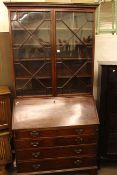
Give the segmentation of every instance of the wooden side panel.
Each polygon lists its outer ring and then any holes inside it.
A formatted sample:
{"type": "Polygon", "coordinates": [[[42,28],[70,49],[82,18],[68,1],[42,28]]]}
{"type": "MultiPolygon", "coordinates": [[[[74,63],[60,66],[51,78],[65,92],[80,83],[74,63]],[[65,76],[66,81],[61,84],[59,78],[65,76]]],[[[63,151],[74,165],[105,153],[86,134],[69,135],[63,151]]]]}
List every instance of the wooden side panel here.
{"type": "Polygon", "coordinates": [[[10,125],[11,116],[10,103],[10,102],[9,98],[6,94],[6,96],[0,96],[0,129],[4,129],[9,127],[8,126],[10,125]]]}
{"type": "Polygon", "coordinates": [[[7,134],[3,135],[5,134],[2,135],[1,133],[0,138],[0,165],[2,165],[10,162],[11,160],[11,152],[9,140],[9,134],[7,134]]]}
{"type": "Polygon", "coordinates": [[[9,39],[9,33],[7,32],[0,32],[0,85],[7,85],[11,88],[10,89],[14,90],[13,89],[14,84],[13,77],[12,63],[11,56],[10,44],[9,39]]]}

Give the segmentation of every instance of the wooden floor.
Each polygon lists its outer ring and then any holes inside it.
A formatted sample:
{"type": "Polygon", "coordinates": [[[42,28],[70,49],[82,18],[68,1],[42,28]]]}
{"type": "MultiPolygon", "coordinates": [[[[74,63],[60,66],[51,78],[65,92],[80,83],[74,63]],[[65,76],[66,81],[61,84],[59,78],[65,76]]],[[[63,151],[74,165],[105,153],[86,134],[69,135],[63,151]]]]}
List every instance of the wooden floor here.
{"type": "Polygon", "coordinates": [[[100,170],[98,170],[98,175],[117,175],[117,163],[113,164],[110,164],[104,165],[100,167],[100,170]]]}

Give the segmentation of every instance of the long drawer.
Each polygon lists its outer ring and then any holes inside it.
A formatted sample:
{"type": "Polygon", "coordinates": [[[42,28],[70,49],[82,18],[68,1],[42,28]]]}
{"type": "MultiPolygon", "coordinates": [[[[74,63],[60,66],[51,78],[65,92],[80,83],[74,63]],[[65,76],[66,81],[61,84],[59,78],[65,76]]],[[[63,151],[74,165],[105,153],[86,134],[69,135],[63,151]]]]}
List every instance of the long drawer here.
{"type": "Polygon", "coordinates": [[[95,157],[86,157],[80,158],[72,157],[70,158],[64,158],[52,159],[48,159],[35,161],[25,162],[21,162],[17,163],[17,169],[19,173],[24,172],[31,172],[38,171],[55,170],[65,169],[76,168],[95,166],[96,165],[96,161],[95,157]]]}
{"type": "Polygon", "coordinates": [[[32,129],[28,130],[15,130],[15,139],[31,138],[49,137],[67,136],[68,135],[74,135],[89,134],[87,135],[93,134],[95,135],[96,134],[98,130],[98,126],[97,125],[93,125],[91,126],[88,125],[84,126],[78,126],[73,128],[69,127],[63,128],[59,129],[61,128],[49,130],[32,129]]]}
{"type": "Polygon", "coordinates": [[[47,147],[54,147],[59,146],[74,145],[85,144],[89,144],[96,143],[97,141],[97,136],[95,135],[82,135],[80,136],[72,136],[62,137],[50,138],[32,139],[28,139],[16,140],[15,142],[16,150],[30,149],[34,148],[47,147]]]}
{"type": "Polygon", "coordinates": [[[89,155],[95,156],[96,150],[96,145],[94,144],[90,145],[87,145],[73,146],[55,147],[35,149],[24,150],[20,150],[16,152],[16,156],[18,161],[24,160],[39,159],[49,158],[64,157],[78,156],[82,156],[86,155],[91,156],[89,155]]]}

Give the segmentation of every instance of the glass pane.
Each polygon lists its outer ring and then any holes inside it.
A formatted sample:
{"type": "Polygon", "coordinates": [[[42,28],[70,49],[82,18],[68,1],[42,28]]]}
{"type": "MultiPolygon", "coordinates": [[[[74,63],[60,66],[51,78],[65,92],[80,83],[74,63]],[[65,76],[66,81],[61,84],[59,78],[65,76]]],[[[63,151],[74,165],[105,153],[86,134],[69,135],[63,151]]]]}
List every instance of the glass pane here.
{"type": "Polygon", "coordinates": [[[93,47],[93,18],[94,20],[93,13],[86,12],[88,13],[78,12],[57,12],[56,15],[56,55],[57,63],[56,61],[57,67],[57,87],[58,93],[68,93],[91,92],[92,71],[93,47]]]}
{"type": "Polygon", "coordinates": [[[16,60],[19,59],[30,59],[35,58],[37,59],[42,58],[46,58],[50,59],[50,52],[51,48],[50,43],[50,13],[48,12],[19,12],[15,13],[12,13],[11,17],[12,25],[13,44],[14,52],[14,57],[16,60]]]}
{"type": "Polygon", "coordinates": [[[51,48],[50,37],[51,27],[50,12],[11,12],[12,33],[13,39],[13,46],[14,62],[16,78],[16,87],[17,95],[33,95],[37,94],[42,95],[50,94],[52,93],[51,70],[51,48]]]}
{"type": "Polygon", "coordinates": [[[92,55],[88,54],[88,48],[90,51],[89,47],[92,43],[92,36],[93,32],[92,31],[93,27],[92,24],[93,20],[93,16],[92,13],[87,13],[61,12],[57,12],[56,17],[56,33],[57,51],[57,57],[69,57],[73,58],[74,55],[77,58],[90,58],[90,56],[92,55]],[[87,55],[84,55],[82,52],[83,49],[87,50],[87,55]]]}

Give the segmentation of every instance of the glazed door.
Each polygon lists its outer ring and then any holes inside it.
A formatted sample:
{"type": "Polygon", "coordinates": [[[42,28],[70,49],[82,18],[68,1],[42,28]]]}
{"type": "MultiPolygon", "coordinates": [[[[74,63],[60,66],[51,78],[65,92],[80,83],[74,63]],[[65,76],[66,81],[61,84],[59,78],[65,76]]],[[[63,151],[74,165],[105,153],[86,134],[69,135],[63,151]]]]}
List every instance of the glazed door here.
{"type": "Polygon", "coordinates": [[[94,12],[86,12],[74,10],[58,10],[52,9],[49,11],[46,10],[33,12],[34,11],[26,12],[11,12],[12,35],[13,41],[12,43],[13,47],[14,65],[16,88],[16,95],[20,96],[33,95],[51,95],[55,96],[63,94],[92,93],[93,83],[93,73],[94,33],[94,12]]]}
{"type": "Polygon", "coordinates": [[[56,12],[56,62],[57,84],[57,94],[63,94],[84,93],[91,93],[92,89],[93,69],[93,57],[94,35],[94,14],[90,12],[67,11],[63,12],[60,11],[56,12]]]}
{"type": "Polygon", "coordinates": [[[13,37],[12,43],[13,49],[14,65],[15,77],[16,91],[16,95],[20,96],[25,95],[47,95],[52,94],[52,79],[51,52],[51,12],[47,11],[42,11],[32,12],[34,11],[27,12],[29,11],[22,12],[18,11],[20,12],[11,12],[11,23],[12,39],[13,37]]]}

